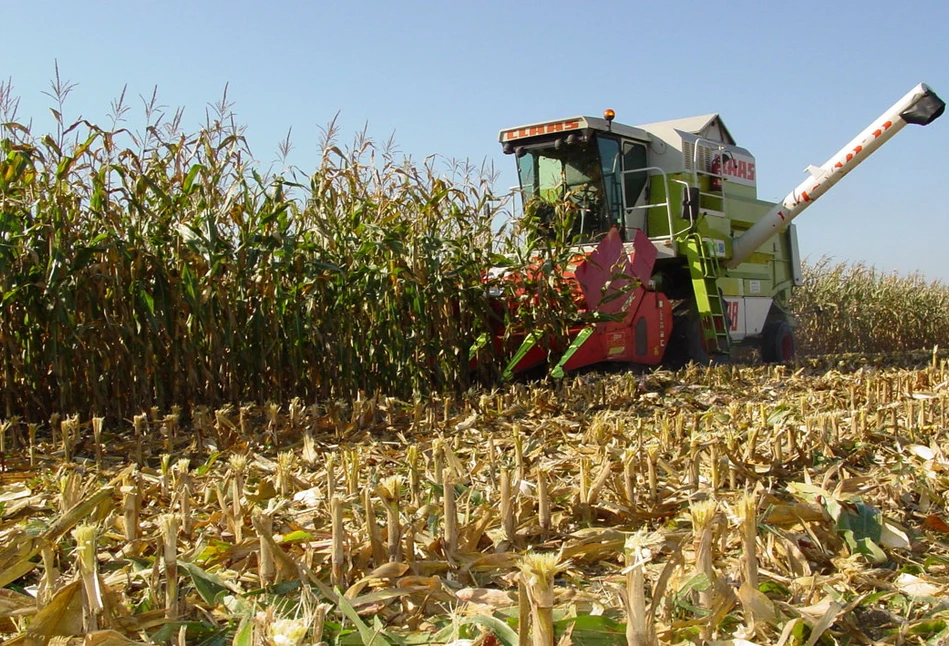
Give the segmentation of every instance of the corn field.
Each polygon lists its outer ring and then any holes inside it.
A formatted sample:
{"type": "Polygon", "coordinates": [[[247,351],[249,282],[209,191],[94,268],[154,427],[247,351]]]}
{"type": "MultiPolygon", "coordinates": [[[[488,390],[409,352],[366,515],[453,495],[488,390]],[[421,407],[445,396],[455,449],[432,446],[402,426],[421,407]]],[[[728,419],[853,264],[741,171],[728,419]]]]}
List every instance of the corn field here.
{"type": "MultiPolygon", "coordinates": [[[[128,109],[122,97],[113,106],[113,127],[105,129],[83,120],[69,125],[61,117],[69,84],[56,78],[58,132],[37,137],[17,121],[8,85],[0,155],[0,194],[5,244],[0,245],[0,357],[6,413],[70,411],[123,418],[145,409],[199,401],[211,406],[233,401],[326,397],[379,391],[404,397],[467,387],[470,349],[489,328],[488,269],[504,264],[514,271],[539,253],[554,261],[567,247],[534,244],[516,224],[499,231],[492,225],[502,207],[488,190],[488,179],[469,167],[455,167],[447,179],[431,165],[415,166],[360,135],[348,149],[337,146],[334,126],[327,128],[321,162],[313,172],[262,173],[247,149],[225,95],[197,133],[183,132],[180,112],[168,119],[153,96],[145,108],[146,128],[140,135],[119,127],[128,109]]],[[[519,312],[532,327],[561,320],[569,301],[555,298],[519,312]]],[[[544,288],[553,278],[534,278],[544,288]]]]}
{"type": "Polygon", "coordinates": [[[109,127],[63,119],[70,84],[57,78],[52,87],[58,131],[37,137],[17,119],[12,87],[0,84],[0,290],[0,358],[4,413],[0,418],[0,638],[11,644],[454,644],[782,644],[942,643],[948,639],[949,542],[946,354],[946,291],[943,285],[823,262],[809,268],[795,303],[805,355],[795,366],[721,366],[645,373],[597,374],[497,386],[501,362],[482,341],[496,318],[511,335],[534,329],[555,340],[574,314],[572,296],[552,270],[569,259],[569,212],[541,237],[531,216],[497,229],[504,210],[477,169],[416,166],[361,135],[346,148],[330,125],[316,170],[263,171],[251,155],[224,96],[196,133],[185,133],[182,113],[166,115],[151,96],[142,133],[125,129],[125,97],[115,100],[109,127]],[[491,268],[503,266],[537,297],[512,316],[490,306],[491,268]],[[480,349],[481,374],[470,374],[472,348],[480,349]]]}
{"type": "MultiPolygon", "coordinates": [[[[0,371],[6,416],[70,412],[125,420],[142,411],[193,402],[215,407],[231,402],[326,398],[376,392],[405,398],[466,389],[471,381],[469,354],[491,330],[490,321],[511,316],[491,308],[492,268],[502,266],[530,283],[525,291],[541,295],[502,323],[510,334],[536,329],[555,341],[576,312],[572,297],[551,268],[567,264],[570,214],[562,211],[554,235],[539,236],[531,214],[497,229],[507,206],[491,194],[490,177],[459,164],[446,175],[429,163],[418,167],[361,135],[344,149],[332,124],[327,128],[320,165],[312,172],[263,172],[248,150],[225,94],[196,133],[184,132],[181,112],[166,116],[154,94],[145,105],[145,130],[137,134],[121,127],[129,111],[123,95],[113,103],[110,128],[62,119],[71,85],[57,76],[50,95],[56,98],[57,132],[38,136],[16,120],[16,103],[9,83],[0,87],[0,210],[4,240],[0,247],[0,371]]],[[[816,264],[796,299],[802,345],[809,352],[888,351],[945,345],[949,302],[945,286],[869,272],[863,266],[816,264]]],[[[503,367],[488,344],[477,359],[488,382],[503,367]]]]}
{"type": "Polygon", "coordinates": [[[860,263],[833,263],[825,258],[804,267],[804,285],[795,291],[793,306],[800,324],[797,333],[800,346],[806,354],[896,352],[949,344],[949,286],[937,281],[928,281],[918,274],[904,275],[885,273],[860,263]]]}

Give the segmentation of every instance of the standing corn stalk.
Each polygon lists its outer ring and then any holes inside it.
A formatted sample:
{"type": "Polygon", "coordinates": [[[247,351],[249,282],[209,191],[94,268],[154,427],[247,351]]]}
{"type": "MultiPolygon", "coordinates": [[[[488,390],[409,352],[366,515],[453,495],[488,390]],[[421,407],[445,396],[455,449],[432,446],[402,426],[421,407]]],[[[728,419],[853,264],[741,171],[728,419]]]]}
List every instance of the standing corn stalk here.
{"type": "Polygon", "coordinates": [[[103,609],[102,593],[98,577],[97,546],[97,535],[98,529],[96,525],[84,524],[78,526],[71,532],[76,542],[76,548],[83,591],[83,624],[88,632],[98,631],[98,615],[103,609]]]}
{"type": "Polygon", "coordinates": [[[516,539],[516,516],[511,481],[511,473],[506,467],[501,469],[500,478],[500,503],[499,505],[504,535],[509,544],[513,544],[516,539]]]}
{"type": "MultiPolygon", "coordinates": [[[[467,352],[474,339],[488,330],[489,307],[479,286],[500,246],[516,246],[516,238],[491,228],[501,204],[491,195],[490,180],[473,168],[459,168],[454,182],[428,162],[420,167],[362,137],[347,151],[335,142],[335,128],[328,128],[322,159],[306,183],[289,176],[260,173],[225,98],[198,132],[182,133],[179,120],[147,123],[140,138],[122,128],[110,133],[82,120],[70,125],[59,111],[57,135],[32,134],[29,127],[14,123],[2,133],[5,232],[9,234],[4,259],[5,300],[0,306],[0,374],[4,374],[8,416],[20,402],[33,401],[43,408],[128,419],[139,410],[201,400],[211,407],[233,402],[346,396],[383,390],[406,397],[469,385],[467,352]],[[44,276],[43,289],[36,289],[36,275],[44,276]]],[[[147,120],[163,116],[155,96],[146,106],[147,120]]]]}
{"type": "Polygon", "coordinates": [[[269,586],[275,582],[275,570],[274,557],[271,547],[273,539],[273,513],[256,509],[252,511],[251,521],[259,540],[259,553],[258,574],[261,587],[269,586]]]}
{"type": "Polygon", "coordinates": [[[334,586],[345,587],[345,545],[346,537],[343,522],[343,498],[334,495],[330,502],[330,506],[332,533],[331,572],[331,580],[334,586]]]}
{"type": "Polygon", "coordinates": [[[737,513],[743,553],[741,559],[743,581],[738,591],[738,595],[744,611],[746,625],[751,630],[755,630],[757,621],[772,621],[776,615],[774,606],[770,599],[759,590],[757,543],[757,493],[744,491],[737,501],[737,513]]]}
{"type": "Polygon", "coordinates": [[[757,496],[751,492],[744,492],[739,498],[737,507],[742,546],[742,560],[744,583],[754,589],[758,589],[757,534],[757,496]]]}
{"type": "Polygon", "coordinates": [[[548,485],[548,472],[545,468],[538,466],[536,470],[538,506],[538,522],[542,533],[548,532],[551,528],[551,512],[548,485]]]}
{"type": "Polygon", "coordinates": [[[626,585],[623,597],[627,618],[626,637],[628,646],[647,646],[655,643],[655,628],[651,617],[647,617],[644,566],[652,558],[648,546],[656,540],[646,535],[645,531],[641,530],[627,537],[625,544],[626,558],[626,585]]]}
{"type": "Polygon", "coordinates": [[[708,585],[698,593],[700,607],[709,609],[714,599],[714,589],[715,575],[713,565],[713,525],[718,503],[714,500],[706,500],[693,503],[690,507],[693,526],[693,538],[695,554],[695,573],[707,576],[708,585]]]}
{"type": "Polygon", "coordinates": [[[93,435],[95,447],[95,462],[97,470],[102,470],[102,433],[104,421],[104,418],[96,415],[92,420],[93,435]]]}
{"type": "Polygon", "coordinates": [[[165,568],[166,590],[166,617],[173,620],[177,618],[179,612],[177,570],[177,547],[178,519],[174,513],[160,515],[159,522],[163,546],[163,559],[165,568]]]}
{"type": "Polygon", "coordinates": [[[231,479],[231,492],[232,514],[234,521],[235,541],[239,543],[242,539],[244,513],[242,501],[245,473],[248,463],[247,455],[235,454],[231,454],[229,460],[231,479]]]}
{"type": "Polygon", "coordinates": [[[387,553],[389,562],[395,562],[401,560],[401,542],[400,503],[402,484],[402,476],[391,476],[380,481],[379,494],[385,504],[387,531],[387,553]]]}
{"type": "Polygon", "coordinates": [[[193,524],[192,512],[191,487],[191,477],[189,473],[189,466],[190,462],[188,458],[180,458],[176,464],[177,479],[176,494],[178,500],[180,516],[182,520],[182,531],[186,539],[190,538],[193,524]]]}
{"type": "Polygon", "coordinates": [[[454,485],[454,476],[451,468],[446,468],[442,470],[444,530],[444,535],[446,554],[450,560],[454,560],[456,556],[458,541],[458,521],[456,507],[456,501],[454,485]]]}
{"type": "Polygon", "coordinates": [[[551,646],[554,642],[553,609],[554,603],[554,578],[564,567],[556,553],[527,552],[521,559],[519,566],[530,604],[531,628],[531,645],[536,646],[551,646]]]}

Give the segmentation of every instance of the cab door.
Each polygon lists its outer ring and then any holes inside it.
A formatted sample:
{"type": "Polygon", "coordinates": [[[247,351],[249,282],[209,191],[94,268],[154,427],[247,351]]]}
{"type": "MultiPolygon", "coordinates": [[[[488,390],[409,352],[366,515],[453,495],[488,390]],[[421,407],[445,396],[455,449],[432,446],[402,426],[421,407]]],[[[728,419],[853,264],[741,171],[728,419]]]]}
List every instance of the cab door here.
{"type": "Polygon", "coordinates": [[[607,216],[609,227],[617,226],[622,231],[624,226],[623,215],[625,208],[623,194],[623,165],[620,150],[620,142],[615,138],[600,134],[597,138],[598,149],[607,207],[607,216]]]}
{"type": "Polygon", "coordinates": [[[648,164],[646,144],[640,142],[625,140],[623,144],[622,166],[623,170],[623,197],[624,207],[623,224],[625,228],[625,239],[630,240],[634,237],[636,229],[648,234],[646,222],[649,186],[647,169],[648,164]]]}

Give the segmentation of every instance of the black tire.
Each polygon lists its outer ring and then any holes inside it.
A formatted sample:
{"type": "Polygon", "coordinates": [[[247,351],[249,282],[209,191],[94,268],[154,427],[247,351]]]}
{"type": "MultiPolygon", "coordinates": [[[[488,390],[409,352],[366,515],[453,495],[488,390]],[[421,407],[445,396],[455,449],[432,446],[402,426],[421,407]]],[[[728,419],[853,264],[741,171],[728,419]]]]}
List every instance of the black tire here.
{"type": "Polygon", "coordinates": [[[664,364],[669,367],[675,369],[681,368],[691,362],[701,365],[710,365],[712,361],[703,344],[701,323],[698,313],[690,300],[673,301],[672,330],[667,350],[664,359],[664,364]]]}
{"type": "Polygon", "coordinates": [[[766,325],[762,334],[761,347],[761,353],[762,361],[766,363],[790,363],[796,358],[797,348],[792,328],[787,321],[777,321],[766,325]]]}

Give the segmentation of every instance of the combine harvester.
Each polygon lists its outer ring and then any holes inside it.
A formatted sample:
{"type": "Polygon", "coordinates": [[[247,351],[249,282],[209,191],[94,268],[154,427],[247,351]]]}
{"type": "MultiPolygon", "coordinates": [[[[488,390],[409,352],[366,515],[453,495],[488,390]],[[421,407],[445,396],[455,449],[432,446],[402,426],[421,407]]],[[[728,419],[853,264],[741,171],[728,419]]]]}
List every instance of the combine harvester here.
{"type": "MultiPolygon", "coordinates": [[[[614,112],[608,109],[602,118],[576,117],[505,129],[499,135],[504,152],[516,156],[522,197],[542,214],[566,200],[575,210],[574,226],[580,259],[564,275],[574,279],[581,311],[599,322],[575,324],[564,346],[549,348],[538,333],[525,333],[513,338],[518,347],[504,374],[520,373],[550,363],[551,375],[560,376],[566,371],[605,362],[624,362],[653,366],[661,363],[710,362],[725,360],[736,345],[757,347],[765,362],[787,362],[795,358],[794,321],[787,307],[792,288],[802,283],[794,218],[907,124],[928,125],[942,114],[946,104],[928,87],[920,83],[820,167],[809,166],[807,178],[778,204],[757,200],[755,157],[737,144],[717,114],[630,127],[613,122],[614,112]]],[[[498,328],[495,343],[500,348],[504,331],[498,328]]]]}

